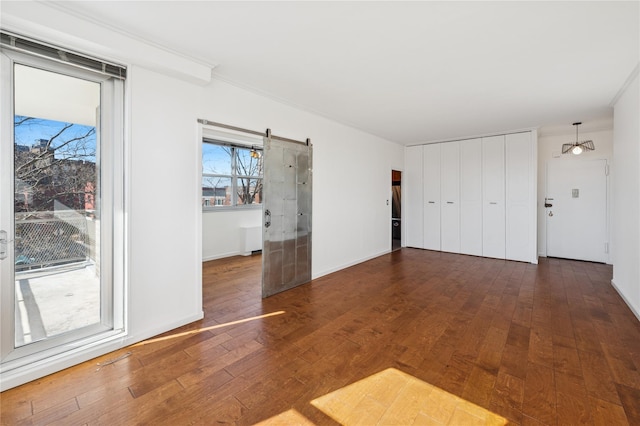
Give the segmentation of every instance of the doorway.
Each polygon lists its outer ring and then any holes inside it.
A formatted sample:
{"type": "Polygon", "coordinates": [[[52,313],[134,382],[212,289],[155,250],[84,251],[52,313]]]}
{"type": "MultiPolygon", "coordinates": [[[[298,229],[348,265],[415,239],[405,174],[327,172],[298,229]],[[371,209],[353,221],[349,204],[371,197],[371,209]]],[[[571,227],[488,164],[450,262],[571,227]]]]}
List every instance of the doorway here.
{"type": "Polygon", "coordinates": [[[392,187],[391,185],[392,193],[392,198],[391,231],[392,239],[391,250],[394,251],[401,248],[401,228],[402,230],[401,221],[401,189],[402,171],[392,170],[392,187]]]}
{"type": "Polygon", "coordinates": [[[607,211],[607,161],[603,159],[596,160],[552,161],[547,162],[547,192],[545,200],[547,243],[547,256],[604,263],[608,262],[607,211]]]}

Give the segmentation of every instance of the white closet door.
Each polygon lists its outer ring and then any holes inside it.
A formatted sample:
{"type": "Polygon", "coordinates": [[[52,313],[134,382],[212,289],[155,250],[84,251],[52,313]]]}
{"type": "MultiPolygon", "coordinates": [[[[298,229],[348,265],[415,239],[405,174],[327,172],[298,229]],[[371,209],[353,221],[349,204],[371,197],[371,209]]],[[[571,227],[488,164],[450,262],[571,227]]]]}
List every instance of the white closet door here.
{"type": "Polygon", "coordinates": [[[505,148],[506,162],[506,259],[532,262],[530,228],[535,219],[534,212],[534,206],[531,202],[531,187],[530,180],[532,163],[531,132],[506,135],[505,148]]]}
{"type": "Polygon", "coordinates": [[[483,212],[483,257],[505,258],[505,158],[504,147],[505,135],[482,138],[483,212]]]}
{"type": "Polygon", "coordinates": [[[441,251],[460,253],[460,143],[456,141],[441,144],[441,251]]]}
{"type": "Polygon", "coordinates": [[[424,210],[423,199],[423,146],[413,146],[405,148],[405,169],[402,177],[403,201],[403,213],[402,222],[404,225],[404,243],[406,247],[424,248],[423,241],[424,210]]]}
{"type": "Polygon", "coordinates": [[[423,243],[425,249],[436,250],[441,250],[440,237],[441,226],[440,222],[441,206],[440,202],[441,198],[440,193],[441,176],[440,158],[441,144],[424,145],[423,157],[424,201],[424,239],[423,243]]]}
{"type": "Polygon", "coordinates": [[[478,256],[482,256],[483,252],[483,219],[482,196],[482,139],[473,139],[460,141],[460,253],[478,256]]]}

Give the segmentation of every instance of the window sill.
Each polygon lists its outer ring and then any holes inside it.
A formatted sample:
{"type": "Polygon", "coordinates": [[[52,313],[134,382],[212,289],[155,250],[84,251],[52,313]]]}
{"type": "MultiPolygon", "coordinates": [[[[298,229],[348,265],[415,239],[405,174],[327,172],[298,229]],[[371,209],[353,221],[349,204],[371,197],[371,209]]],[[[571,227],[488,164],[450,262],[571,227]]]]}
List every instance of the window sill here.
{"type": "Polygon", "coordinates": [[[258,205],[253,205],[231,206],[207,207],[202,207],[203,213],[220,212],[238,211],[253,210],[262,210],[262,204],[256,204],[258,205]]]}

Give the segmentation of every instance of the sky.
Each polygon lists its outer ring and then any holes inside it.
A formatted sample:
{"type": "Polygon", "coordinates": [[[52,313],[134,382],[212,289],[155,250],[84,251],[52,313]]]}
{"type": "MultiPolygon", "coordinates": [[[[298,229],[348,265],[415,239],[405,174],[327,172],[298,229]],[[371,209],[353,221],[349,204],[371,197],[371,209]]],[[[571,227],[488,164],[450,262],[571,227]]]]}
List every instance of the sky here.
{"type": "MultiPolygon", "coordinates": [[[[94,129],[94,133],[80,140],[71,142],[55,151],[55,158],[75,158],[95,162],[96,140],[94,127],[85,125],[73,124],[73,126],[67,129],[53,141],[52,147],[55,148],[75,138],[80,138],[94,129]]],[[[14,140],[16,145],[31,146],[35,144],[41,139],[49,139],[55,135],[69,123],[37,118],[32,119],[14,127],[14,140]]],[[[17,115],[14,121],[16,123],[20,122],[25,117],[17,115]]]]}

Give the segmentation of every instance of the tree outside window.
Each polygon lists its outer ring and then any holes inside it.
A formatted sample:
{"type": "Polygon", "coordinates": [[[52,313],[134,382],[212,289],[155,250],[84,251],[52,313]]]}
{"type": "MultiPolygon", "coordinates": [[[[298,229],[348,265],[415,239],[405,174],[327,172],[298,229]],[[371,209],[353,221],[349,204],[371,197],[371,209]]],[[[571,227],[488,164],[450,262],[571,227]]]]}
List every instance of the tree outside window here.
{"type": "Polygon", "coordinates": [[[260,205],[262,201],[263,170],[262,149],[258,147],[247,147],[227,144],[220,142],[205,140],[203,144],[202,157],[203,174],[202,179],[202,204],[204,208],[217,208],[260,205]]]}

